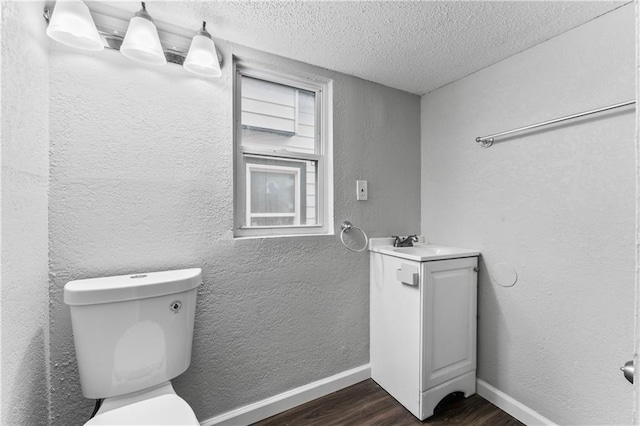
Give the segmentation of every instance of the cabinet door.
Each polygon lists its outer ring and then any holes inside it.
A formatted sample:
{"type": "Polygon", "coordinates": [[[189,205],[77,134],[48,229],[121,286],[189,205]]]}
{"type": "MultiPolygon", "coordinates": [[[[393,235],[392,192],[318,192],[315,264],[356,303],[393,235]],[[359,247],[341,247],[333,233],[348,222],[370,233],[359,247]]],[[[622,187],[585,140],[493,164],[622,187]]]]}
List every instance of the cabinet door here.
{"type": "Polygon", "coordinates": [[[371,253],[370,274],[371,283],[370,292],[370,339],[371,371],[372,378],[396,399],[415,415],[419,416],[420,376],[420,281],[417,276],[420,270],[420,263],[377,253],[371,253]],[[416,285],[403,284],[403,280],[409,282],[416,285]],[[415,271],[415,282],[411,279],[415,271]]]}
{"type": "Polygon", "coordinates": [[[477,257],[427,262],[422,263],[422,297],[423,303],[422,314],[423,318],[422,343],[423,370],[421,376],[421,387],[424,391],[476,368],[476,334],[477,274],[475,270],[477,266],[477,257]]]}

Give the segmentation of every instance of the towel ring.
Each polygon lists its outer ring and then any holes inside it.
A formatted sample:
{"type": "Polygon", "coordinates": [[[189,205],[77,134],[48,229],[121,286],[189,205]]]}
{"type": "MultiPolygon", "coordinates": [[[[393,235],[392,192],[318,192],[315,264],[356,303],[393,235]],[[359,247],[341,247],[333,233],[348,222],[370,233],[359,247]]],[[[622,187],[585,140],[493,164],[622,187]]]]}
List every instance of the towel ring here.
{"type": "Polygon", "coordinates": [[[361,252],[367,249],[368,245],[368,236],[361,228],[353,226],[349,221],[343,221],[341,225],[341,229],[340,238],[343,245],[349,250],[353,252],[361,252]],[[365,239],[365,245],[360,249],[355,249],[351,248],[345,243],[344,238],[344,233],[349,231],[352,229],[356,229],[361,232],[365,239]]]}

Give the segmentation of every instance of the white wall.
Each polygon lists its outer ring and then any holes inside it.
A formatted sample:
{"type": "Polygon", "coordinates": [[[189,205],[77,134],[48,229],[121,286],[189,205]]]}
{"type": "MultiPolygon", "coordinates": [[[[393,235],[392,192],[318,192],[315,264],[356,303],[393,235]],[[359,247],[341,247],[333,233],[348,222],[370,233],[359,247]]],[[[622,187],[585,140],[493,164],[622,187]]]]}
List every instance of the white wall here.
{"type": "MultiPolygon", "coordinates": [[[[640,245],[637,244],[640,239],[640,227],[637,225],[640,224],[640,190],[640,169],[638,166],[640,163],[640,108],[636,107],[636,112],[636,179],[636,266],[635,289],[636,287],[635,306],[635,329],[634,333],[636,337],[633,359],[635,367],[640,365],[640,271],[640,262],[640,245]]],[[[634,424],[640,424],[640,368],[636,368],[634,374],[634,424]]],[[[640,42],[636,42],[636,103],[640,98],[640,42]]],[[[640,2],[635,2],[636,14],[636,27],[639,28],[636,33],[636,37],[640,40],[640,2]]]]}
{"type": "Polygon", "coordinates": [[[623,379],[618,368],[633,355],[635,239],[635,195],[634,108],[504,138],[487,150],[474,143],[476,137],[635,98],[635,41],[634,6],[630,4],[586,24],[422,97],[422,231],[430,242],[481,249],[482,255],[479,296],[478,377],[558,424],[629,424],[632,420],[632,386],[623,379]],[[509,288],[499,285],[514,281],[512,267],[517,273],[517,283],[509,288]]]}
{"type": "MultiPolygon", "coordinates": [[[[224,56],[223,77],[215,81],[191,77],[175,64],[157,70],[134,65],[113,50],[87,56],[52,44],[50,76],[51,170],[50,179],[51,349],[52,413],[55,424],[80,424],[90,415],[92,402],[82,398],[78,380],[68,307],[62,303],[62,287],[69,279],[199,266],[204,270],[204,284],[199,292],[192,363],[189,371],[175,381],[176,391],[189,402],[201,420],[363,364],[369,360],[368,287],[368,253],[348,253],[336,236],[241,240],[233,240],[232,127],[231,54],[253,59],[299,73],[309,72],[334,79],[334,112],[335,214],[336,230],[345,218],[376,236],[413,233],[419,230],[420,139],[419,97],[354,78],[225,43],[217,43],[224,56]],[[369,179],[370,195],[368,202],[355,202],[355,179],[369,179]]],[[[162,16],[159,3],[153,15],[157,20],[172,20],[162,16]]]]}
{"type": "Polygon", "coordinates": [[[46,26],[42,16],[44,2],[3,2],[0,25],[2,34],[1,69],[1,166],[2,170],[0,190],[2,208],[1,217],[1,326],[2,343],[1,360],[2,384],[2,424],[46,424],[48,419],[48,256],[47,214],[48,162],[48,43],[44,34],[46,26]]]}

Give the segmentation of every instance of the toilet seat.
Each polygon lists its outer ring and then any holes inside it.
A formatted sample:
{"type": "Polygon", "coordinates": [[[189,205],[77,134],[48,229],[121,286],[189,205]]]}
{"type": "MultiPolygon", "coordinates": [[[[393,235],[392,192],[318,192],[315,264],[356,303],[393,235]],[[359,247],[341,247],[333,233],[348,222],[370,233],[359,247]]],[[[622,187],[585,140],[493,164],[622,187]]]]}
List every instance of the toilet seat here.
{"type": "Polygon", "coordinates": [[[160,389],[156,388],[148,392],[140,393],[130,397],[124,397],[107,398],[95,417],[84,424],[88,426],[111,425],[200,425],[193,411],[187,402],[174,393],[170,383],[166,383],[160,389]]]}

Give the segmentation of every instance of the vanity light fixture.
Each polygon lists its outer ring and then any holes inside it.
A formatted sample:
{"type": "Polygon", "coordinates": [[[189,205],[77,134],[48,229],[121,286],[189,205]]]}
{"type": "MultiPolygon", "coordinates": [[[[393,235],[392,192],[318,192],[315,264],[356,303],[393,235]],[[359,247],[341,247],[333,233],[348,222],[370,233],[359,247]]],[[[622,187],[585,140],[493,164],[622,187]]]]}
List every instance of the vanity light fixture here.
{"type": "Polygon", "coordinates": [[[133,16],[130,21],[123,41],[120,47],[120,51],[125,57],[142,63],[154,65],[165,65],[167,61],[159,38],[157,29],[151,17],[146,10],[145,2],[141,2],[143,8],[133,16]]]}
{"type": "Polygon", "coordinates": [[[46,31],[51,38],[64,44],[80,49],[92,51],[99,51],[105,48],[120,50],[125,57],[146,64],[163,65],[168,62],[183,66],[188,71],[202,77],[221,77],[222,58],[218,54],[212,38],[207,29],[204,21],[202,27],[193,37],[191,31],[163,22],[155,22],[147,12],[145,2],[141,2],[143,8],[130,19],[128,11],[123,15],[122,11],[104,3],[91,3],[91,11],[84,0],[57,0],[54,7],[45,6],[43,16],[49,25],[46,31]]]}
{"type": "Polygon", "coordinates": [[[187,55],[183,65],[186,70],[195,74],[206,77],[221,77],[221,70],[216,49],[215,44],[210,34],[206,29],[206,23],[204,20],[201,28],[193,38],[187,55]]]}
{"type": "Polygon", "coordinates": [[[50,16],[45,13],[45,17],[50,21],[46,31],[47,35],[54,40],[71,47],[89,51],[100,51],[104,49],[104,42],[100,36],[87,6],[83,0],[58,0],[50,16]]]}

